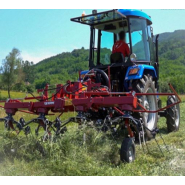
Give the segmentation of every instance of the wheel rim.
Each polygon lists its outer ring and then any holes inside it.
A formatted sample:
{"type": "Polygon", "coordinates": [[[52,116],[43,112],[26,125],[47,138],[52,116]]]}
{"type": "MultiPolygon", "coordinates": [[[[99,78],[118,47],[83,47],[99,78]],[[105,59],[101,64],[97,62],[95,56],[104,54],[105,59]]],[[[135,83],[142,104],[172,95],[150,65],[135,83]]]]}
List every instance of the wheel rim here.
{"type": "MultiPolygon", "coordinates": [[[[144,116],[144,120],[147,128],[151,130],[154,129],[156,120],[156,113],[146,113],[145,111],[144,116]]],[[[151,96],[144,96],[144,105],[145,109],[147,109],[149,111],[155,111],[156,109],[156,107],[155,96],[149,95],[151,96]]],[[[146,93],[153,93],[153,90],[150,88],[149,87],[146,93]]]]}
{"type": "Polygon", "coordinates": [[[128,154],[129,162],[135,161],[134,160],[134,151],[133,147],[129,147],[128,154]]]}

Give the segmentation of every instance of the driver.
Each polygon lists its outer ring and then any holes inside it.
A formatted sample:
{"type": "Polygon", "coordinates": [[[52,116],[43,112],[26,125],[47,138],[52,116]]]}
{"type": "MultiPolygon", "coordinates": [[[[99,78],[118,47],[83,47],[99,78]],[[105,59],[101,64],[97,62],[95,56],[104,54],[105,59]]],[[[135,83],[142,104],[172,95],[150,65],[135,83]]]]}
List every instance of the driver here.
{"type": "Polygon", "coordinates": [[[115,43],[112,49],[112,54],[117,53],[122,53],[124,57],[128,57],[130,53],[130,50],[128,44],[125,43],[125,32],[123,31],[122,30],[119,34],[119,38],[120,40],[115,43]]]}

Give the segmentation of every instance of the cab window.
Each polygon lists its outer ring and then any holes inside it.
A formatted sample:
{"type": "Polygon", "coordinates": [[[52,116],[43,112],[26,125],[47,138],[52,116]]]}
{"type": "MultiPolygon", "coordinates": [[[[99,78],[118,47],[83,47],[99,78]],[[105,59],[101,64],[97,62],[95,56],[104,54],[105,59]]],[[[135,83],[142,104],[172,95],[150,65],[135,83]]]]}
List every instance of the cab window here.
{"type": "Polygon", "coordinates": [[[101,31],[101,37],[100,52],[100,63],[103,65],[109,65],[110,63],[110,56],[112,53],[112,48],[114,44],[114,34],[111,32],[101,31]]]}
{"type": "Polygon", "coordinates": [[[148,38],[148,33],[146,20],[142,19],[135,18],[131,18],[130,21],[131,38],[132,40],[132,52],[136,54],[138,62],[139,61],[150,61],[149,43],[148,38]]]}

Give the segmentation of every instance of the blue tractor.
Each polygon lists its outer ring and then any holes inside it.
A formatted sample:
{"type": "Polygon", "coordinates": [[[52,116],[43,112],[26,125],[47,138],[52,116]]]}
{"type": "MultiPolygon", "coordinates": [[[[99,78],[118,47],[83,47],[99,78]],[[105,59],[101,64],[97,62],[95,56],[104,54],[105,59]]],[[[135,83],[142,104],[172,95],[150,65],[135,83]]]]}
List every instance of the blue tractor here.
{"type": "MultiPolygon", "coordinates": [[[[96,82],[108,87],[111,92],[128,92],[133,91],[137,93],[157,93],[159,89],[159,83],[158,85],[159,75],[158,46],[158,39],[159,35],[155,36],[153,34],[152,21],[150,16],[143,12],[138,10],[124,9],[119,9],[99,13],[94,9],[91,15],[84,15],[70,20],[76,22],[90,26],[90,42],[89,65],[89,71],[81,71],[81,80],[83,81],[87,80],[92,70],[96,72],[95,81],[96,82]],[[119,38],[119,34],[122,30],[126,33],[126,42],[130,49],[130,53],[129,57],[124,57],[122,53],[116,53],[112,54],[112,48],[114,44],[119,38]]],[[[137,119],[141,119],[146,128],[145,131],[145,137],[149,140],[154,136],[150,131],[156,129],[159,117],[166,117],[167,128],[169,132],[176,131],[179,129],[180,119],[180,112],[179,105],[174,106],[167,109],[167,110],[156,113],[132,113],[132,116],[137,119]]],[[[142,96],[138,97],[139,102],[146,110],[155,111],[161,107],[161,101],[158,96],[149,95],[151,96],[142,96]]],[[[134,161],[135,156],[135,149],[131,141],[127,137],[123,142],[121,150],[121,159],[128,162],[134,161]],[[130,152],[128,148],[132,148],[130,152]]],[[[97,117],[94,113],[92,117],[93,121],[100,123],[104,119],[100,109],[97,117]]],[[[173,95],[168,98],[167,104],[175,103],[176,99],[173,95]]],[[[136,141],[137,139],[137,133],[136,135],[136,141]]]]}

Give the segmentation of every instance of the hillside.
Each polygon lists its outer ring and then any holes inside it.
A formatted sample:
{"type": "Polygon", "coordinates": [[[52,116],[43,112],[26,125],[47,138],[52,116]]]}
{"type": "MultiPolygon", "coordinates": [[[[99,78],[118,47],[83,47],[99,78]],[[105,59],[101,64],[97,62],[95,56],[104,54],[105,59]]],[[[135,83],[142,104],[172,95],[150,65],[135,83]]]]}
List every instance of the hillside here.
{"type": "Polygon", "coordinates": [[[35,65],[35,82],[36,88],[41,88],[46,82],[52,84],[61,83],[65,83],[67,79],[68,80],[76,80],[78,75],[78,71],[84,69],[88,69],[88,60],[89,50],[82,48],[78,50],[74,50],[71,52],[65,52],[44,60],[35,65]]]}
{"type": "MultiPolygon", "coordinates": [[[[160,34],[159,41],[159,49],[160,71],[160,80],[162,91],[168,91],[167,82],[171,82],[179,93],[185,93],[185,73],[184,75],[185,67],[185,30],[177,30],[177,31],[165,33],[160,34]]],[[[82,49],[74,50],[70,52],[63,53],[44,60],[35,65],[35,84],[36,88],[41,88],[46,83],[54,84],[59,83],[65,83],[68,79],[72,80],[76,80],[78,77],[78,71],[88,69],[88,57],[89,53],[88,49],[80,48],[82,49]]]]}
{"type": "Polygon", "coordinates": [[[185,93],[185,72],[184,74],[185,68],[185,30],[178,30],[171,33],[164,33],[160,35],[159,44],[159,51],[160,71],[160,80],[162,84],[160,85],[163,87],[163,91],[167,91],[167,83],[172,83],[172,84],[179,93],[185,93]]]}
{"type": "Polygon", "coordinates": [[[159,39],[160,42],[166,41],[170,39],[175,39],[173,38],[178,39],[185,39],[185,30],[176,30],[173,32],[169,32],[161,33],[159,39]]]}

